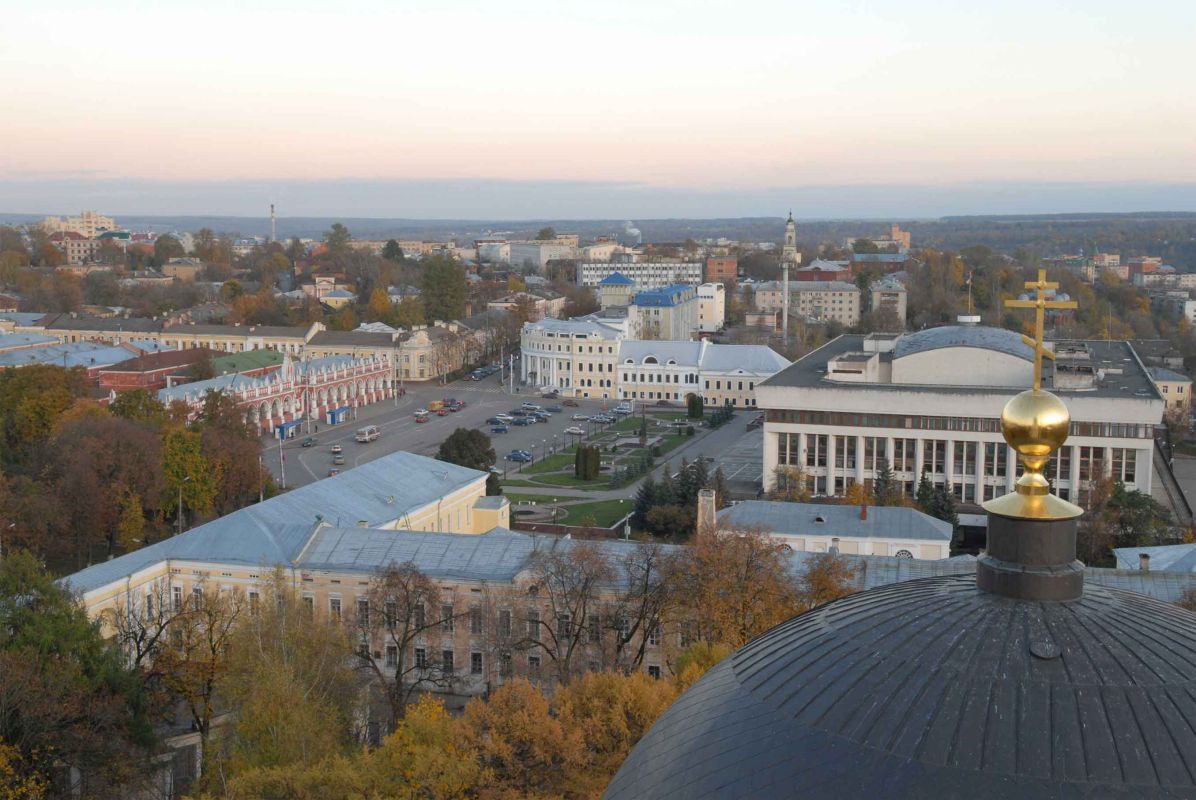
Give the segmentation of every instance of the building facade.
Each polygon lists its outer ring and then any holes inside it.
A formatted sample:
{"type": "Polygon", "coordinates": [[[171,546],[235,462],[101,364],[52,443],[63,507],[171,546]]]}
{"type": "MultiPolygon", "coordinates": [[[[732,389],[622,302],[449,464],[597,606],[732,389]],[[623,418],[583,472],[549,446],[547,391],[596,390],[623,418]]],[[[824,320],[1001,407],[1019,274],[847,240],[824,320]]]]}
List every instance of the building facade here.
{"type": "Polygon", "coordinates": [[[701,332],[715,332],[720,330],[724,327],[726,319],[726,293],[724,283],[706,283],[698,286],[698,309],[697,330],[701,332]]]}
{"type": "Polygon", "coordinates": [[[616,368],[619,344],[625,337],[624,331],[597,322],[585,320],[546,320],[524,324],[521,334],[520,380],[525,385],[556,388],[568,396],[610,398],[616,397],[616,368]]]}
{"type": "Polygon", "coordinates": [[[595,287],[605,278],[617,272],[628,278],[640,289],[649,289],[660,288],[674,284],[684,284],[697,285],[703,282],[703,264],[699,262],[649,262],[580,262],[576,268],[576,282],[578,286],[595,287]]]}
{"type": "Polygon", "coordinates": [[[629,322],[639,338],[661,340],[688,340],[698,328],[699,311],[698,290],[696,286],[684,284],[674,284],[657,289],[648,289],[637,292],[633,297],[628,307],[629,322]]]}
{"type": "Polygon", "coordinates": [[[885,311],[890,312],[900,324],[903,329],[907,320],[907,301],[908,293],[904,284],[892,276],[886,276],[871,283],[869,287],[870,303],[870,310],[874,313],[885,311]]]}
{"type": "Polygon", "coordinates": [[[115,230],[117,226],[114,219],[101,215],[94,211],[83,211],[79,216],[63,218],[51,216],[46,217],[40,224],[41,228],[47,233],[51,234],[69,232],[77,234],[84,238],[93,239],[103,232],[115,230]]]}
{"type": "Polygon", "coordinates": [[[542,271],[547,265],[549,261],[572,258],[576,257],[576,247],[565,241],[557,241],[516,241],[508,243],[508,262],[515,267],[523,267],[528,266],[542,271]]]}
{"type": "MultiPolygon", "coordinates": [[[[851,483],[873,481],[883,458],[910,495],[924,471],[935,485],[947,487],[960,502],[977,503],[1012,491],[1017,472],[1016,460],[1001,434],[1000,415],[1006,401],[1032,384],[1033,352],[1015,332],[976,326],[946,326],[902,335],[843,335],[808,355],[757,388],[758,405],[766,410],[763,460],[765,488],[773,487],[778,467],[802,471],[815,495],[842,496],[851,483]]],[[[1057,356],[1046,382],[1068,405],[1072,418],[1070,439],[1048,464],[1047,473],[1056,494],[1083,505],[1094,480],[1106,475],[1147,493],[1151,490],[1153,435],[1164,411],[1164,400],[1131,347],[1125,342],[1056,343],[1057,356]]]]}
{"type": "Polygon", "coordinates": [[[768,347],[760,345],[729,345],[713,344],[708,341],[646,341],[624,340],[619,343],[617,398],[652,402],[665,401],[677,404],[685,403],[690,394],[700,396],[707,407],[729,405],[740,408],[753,408],[757,406],[756,393],[759,384],[789,365],[788,361],[768,347]]]}
{"type": "MultiPolygon", "coordinates": [[[[789,286],[789,313],[804,316],[816,321],[834,321],[846,326],[858,325],[860,314],[860,290],[853,284],[837,281],[808,281],[804,282],[791,282],[789,286]]],[[[755,305],[759,311],[780,311],[783,306],[781,281],[767,281],[755,285],[755,305]]]]}
{"type": "Polygon", "coordinates": [[[1162,367],[1149,367],[1149,373],[1153,381],[1162,395],[1166,405],[1166,412],[1170,417],[1187,422],[1191,412],[1191,402],[1192,380],[1184,374],[1162,367]]]}
{"type": "Polygon", "coordinates": [[[738,265],[736,257],[711,257],[706,259],[705,281],[709,283],[735,283],[738,279],[738,265]]]}

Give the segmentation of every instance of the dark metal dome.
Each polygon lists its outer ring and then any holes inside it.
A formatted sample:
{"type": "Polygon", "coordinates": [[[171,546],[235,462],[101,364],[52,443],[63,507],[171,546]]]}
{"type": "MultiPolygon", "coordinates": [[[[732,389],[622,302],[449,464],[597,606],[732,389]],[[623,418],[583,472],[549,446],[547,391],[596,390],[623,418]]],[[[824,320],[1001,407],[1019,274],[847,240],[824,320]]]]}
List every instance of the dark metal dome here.
{"type": "Polygon", "coordinates": [[[607,800],[746,797],[857,798],[1196,798],[1196,615],[1131,592],[1086,585],[1079,599],[1068,602],[1037,602],[981,591],[973,575],[905,582],[849,596],[784,623],[722,661],[673,705],[634,749],[606,791],[607,800]]]}

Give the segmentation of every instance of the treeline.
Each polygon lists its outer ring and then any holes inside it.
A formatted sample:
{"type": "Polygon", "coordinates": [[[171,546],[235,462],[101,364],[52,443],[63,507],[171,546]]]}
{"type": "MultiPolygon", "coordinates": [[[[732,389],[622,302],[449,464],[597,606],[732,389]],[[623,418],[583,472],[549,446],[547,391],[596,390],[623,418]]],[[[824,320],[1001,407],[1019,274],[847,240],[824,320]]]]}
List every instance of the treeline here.
{"type": "Polygon", "coordinates": [[[0,372],[0,516],[5,520],[4,545],[28,548],[58,572],[69,572],[153,542],[213,515],[225,514],[275,492],[272,478],[259,466],[259,441],[231,399],[217,392],[209,395],[199,420],[187,427],[185,408],[167,408],[144,389],[122,393],[106,408],[92,399],[83,369],[33,365],[0,372]]]}

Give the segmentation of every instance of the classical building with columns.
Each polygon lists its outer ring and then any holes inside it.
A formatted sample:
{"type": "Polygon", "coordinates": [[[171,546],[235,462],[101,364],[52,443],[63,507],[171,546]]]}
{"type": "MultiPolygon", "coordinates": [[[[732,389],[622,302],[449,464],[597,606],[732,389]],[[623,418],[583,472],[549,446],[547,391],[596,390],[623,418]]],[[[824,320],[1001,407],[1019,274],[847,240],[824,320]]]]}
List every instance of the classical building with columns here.
{"type": "Polygon", "coordinates": [[[369,357],[329,356],[296,363],[287,358],[279,371],[253,376],[236,373],[162,389],[158,393],[158,399],[167,406],[181,401],[188,406],[190,421],[198,417],[210,392],[222,392],[230,396],[243,411],[247,422],[258,427],[265,433],[288,435],[305,420],[332,424],[346,420],[354,408],[371,404],[393,396],[395,382],[391,362],[386,358],[369,357]]]}
{"type": "MultiPolygon", "coordinates": [[[[1012,492],[1017,465],[1001,434],[1000,417],[1005,401],[1033,384],[1033,351],[1017,333],[995,328],[963,325],[938,327],[909,334],[841,335],[756,387],[757,405],[765,411],[763,466],[765,489],[771,489],[778,466],[801,468],[816,495],[839,496],[854,482],[872,482],[882,458],[887,458],[896,479],[912,494],[924,470],[936,485],[949,487],[960,502],[975,503],[1012,492]]],[[[1093,479],[1108,475],[1148,494],[1152,486],[1153,431],[1163,418],[1164,400],[1129,343],[1114,341],[1055,342],[1056,359],[1044,375],[1044,386],[1064,399],[1072,413],[1071,433],[1066,445],[1053,457],[1046,470],[1055,494],[1084,505],[1093,479]]]]}

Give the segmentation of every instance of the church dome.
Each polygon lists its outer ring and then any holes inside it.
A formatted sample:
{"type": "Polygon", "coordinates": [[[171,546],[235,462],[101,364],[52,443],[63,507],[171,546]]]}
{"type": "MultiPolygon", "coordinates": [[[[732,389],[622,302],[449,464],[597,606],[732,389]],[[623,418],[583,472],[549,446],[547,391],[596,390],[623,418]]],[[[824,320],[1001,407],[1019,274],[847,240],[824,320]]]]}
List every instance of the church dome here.
{"type": "Polygon", "coordinates": [[[1079,598],[1068,602],[1035,602],[983,591],[973,575],[908,581],[846,597],[777,626],[716,666],[670,708],[634,749],[606,791],[607,799],[656,798],[798,797],[803,798],[997,798],[1196,797],[1196,615],[1135,593],[1085,585],[1079,598]]]}

